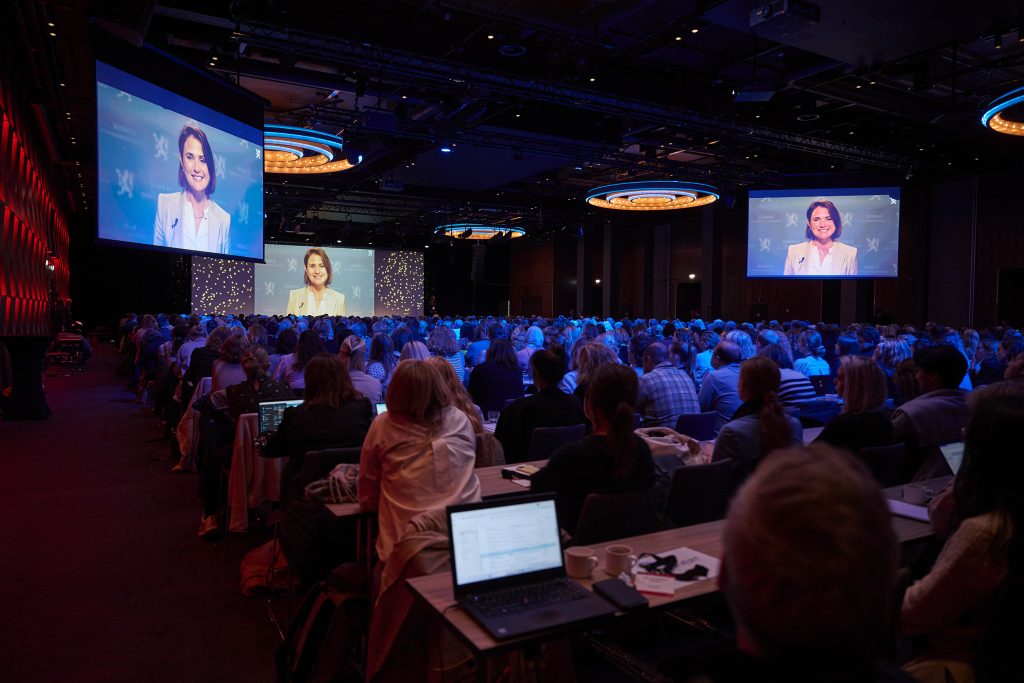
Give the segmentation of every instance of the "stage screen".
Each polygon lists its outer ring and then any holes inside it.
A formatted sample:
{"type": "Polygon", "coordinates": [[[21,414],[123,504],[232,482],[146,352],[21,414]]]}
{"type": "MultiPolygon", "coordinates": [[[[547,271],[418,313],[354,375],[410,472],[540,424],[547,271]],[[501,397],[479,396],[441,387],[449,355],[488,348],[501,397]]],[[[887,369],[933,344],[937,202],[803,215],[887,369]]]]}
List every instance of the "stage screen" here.
{"type": "Polygon", "coordinates": [[[898,276],[900,191],[898,187],[873,187],[789,190],[753,190],[749,192],[747,276],[751,278],[889,278],[898,276]]]}
{"type": "MultiPolygon", "coordinates": [[[[286,315],[291,301],[299,315],[315,314],[315,310],[308,313],[304,277],[304,259],[309,246],[267,244],[265,264],[199,257],[192,258],[192,312],[197,314],[252,313],[271,315],[286,315]]],[[[368,316],[397,315],[422,315],[424,299],[424,260],[421,252],[338,248],[324,248],[332,273],[329,300],[336,303],[343,297],[342,311],[344,315],[368,316]]]]}
{"type": "MultiPolygon", "coordinates": [[[[103,62],[97,61],[98,240],[123,246],[135,246],[253,260],[263,259],[263,130],[209,108],[103,62]]],[[[199,87],[210,89],[210,84],[196,83],[199,87]]]]}

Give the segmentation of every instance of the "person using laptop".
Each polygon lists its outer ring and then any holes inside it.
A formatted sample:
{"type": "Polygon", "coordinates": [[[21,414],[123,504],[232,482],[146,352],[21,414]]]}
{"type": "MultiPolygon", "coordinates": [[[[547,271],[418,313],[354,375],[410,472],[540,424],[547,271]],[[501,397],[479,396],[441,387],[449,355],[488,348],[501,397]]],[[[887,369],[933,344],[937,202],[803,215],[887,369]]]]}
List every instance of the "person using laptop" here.
{"type": "Polygon", "coordinates": [[[358,499],[361,509],[378,511],[378,535],[376,550],[380,561],[386,561],[411,519],[423,512],[451,505],[480,500],[480,484],[474,471],[476,459],[476,436],[470,419],[454,403],[438,370],[425,361],[406,360],[399,363],[392,377],[387,394],[388,411],[374,420],[362,448],[358,486],[358,499]]]}
{"type": "Polygon", "coordinates": [[[236,422],[241,414],[257,412],[259,402],[293,399],[295,394],[287,384],[270,378],[270,359],[265,349],[258,346],[253,346],[246,350],[241,359],[241,365],[246,377],[245,381],[227,387],[225,391],[228,412],[232,420],[236,422]]]}
{"type": "Polygon", "coordinates": [[[637,374],[627,366],[607,362],[595,368],[589,377],[584,403],[584,413],[593,425],[592,433],[580,441],[563,446],[553,454],[548,464],[531,478],[531,490],[535,492],[555,492],[559,524],[570,536],[574,533],[585,500],[590,493],[609,493],[642,490],[654,486],[655,478],[652,456],[646,443],[634,434],[634,411],[638,390],[637,374]]]}
{"type": "Polygon", "coordinates": [[[1021,558],[1024,554],[1024,512],[1019,491],[1024,462],[1019,456],[1020,426],[1024,421],[1024,383],[1000,382],[974,392],[970,399],[972,413],[965,432],[963,461],[953,485],[952,514],[946,524],[950,535],[930,572],[906,590],[899,618],[901,628],[906,635],[926,637],[927,651],[907,667],[916,676],[931,672],[939,680],[1003,680],[1006,673],[1019,669],[1019,616],[1024,600],[1021,558]]]}

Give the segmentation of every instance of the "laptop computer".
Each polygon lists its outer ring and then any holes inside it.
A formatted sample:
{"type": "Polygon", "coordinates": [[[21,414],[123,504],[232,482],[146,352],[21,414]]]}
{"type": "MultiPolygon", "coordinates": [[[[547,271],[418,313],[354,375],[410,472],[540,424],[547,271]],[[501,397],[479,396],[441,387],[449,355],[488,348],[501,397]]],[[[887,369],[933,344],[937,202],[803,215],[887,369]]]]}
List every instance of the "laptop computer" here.
{"type": "Polygon", "coordinates": [[[452,559],[453,590],[457,602],[497,640],[506,639],[567,624],[593,620],[614,614],[617,608],[568,577],[565,572],[553,493],[454,506],[447,508],[452,559]]]}
{"type": "Polygon", "coordinates": [[[259,431],[262,436],[273,432],[276,432],[283,418],[285,408],[299,406],[304,402],[300,399],[294,399],[292,400],[287,400],[260,402],[258,406],[259,431]]]}

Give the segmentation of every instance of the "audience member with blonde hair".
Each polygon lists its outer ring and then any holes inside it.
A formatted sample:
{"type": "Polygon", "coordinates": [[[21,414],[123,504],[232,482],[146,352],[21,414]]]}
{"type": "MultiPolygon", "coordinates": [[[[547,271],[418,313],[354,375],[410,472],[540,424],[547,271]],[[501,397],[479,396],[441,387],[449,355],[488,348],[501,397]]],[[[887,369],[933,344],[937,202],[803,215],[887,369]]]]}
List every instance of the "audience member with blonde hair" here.
{"type": "Polygon", "coordinates": [[[816,440],[855,452],[862,448],[884,446],[893,443],[892,421],[883,410],[887,397],[885,374],[873,359],[861,356],[841,356],[835,380],[837,394],[844,399],[840,415],[828,422],[816,440]]]}
{"type": "Polygon", "coordinates": [[[421,341],[412,340],[405,343],[402,348],[400,355],[400,361],[409,360],[426,360],[432,356],[426,346],[421,341]]]}
{"type": "Polygon", "coordinates": [[[355,335],[350,335],[343,340],[338,355],[347,369],[353,385],[360,393],[369,399],[371,403],[376,404],[382,402],[382,385],[379,380],[366,373],[366,344],[362,337],[355,335]]]}
{"type": "Polygon", "coordinates": [[[599,341],[591,341],[580,346],[576,355],[576,365],[577,371],[576,386],[573,392],[582,404],[586,395],[587,387],[590,377],[597,368],[606,364],[619,364],[619,359],[615,352],[607,345],[599,341]]]}
{"type": "Polygon", "coordinates": [[[778,366],[770,359],[764,356],[755,356],[742,363],[736,392],[742,402],[733,415],[732,419],[723,426],[716,439],[713,460],[719,461],[731,458],[735,484],[739,484],[753,472],[765,456],[774,450],[802,444],[802,427],[797,419],[786,414],[778,397],[781,376],[778,366]]]}
{"type": "Polygon", "coordinates": [[[379,560],[386,561],[396,543],[400,541],[409,521],[421,513],[451,505],[480,500],[480,484],[474,472],[476,456],[476,438],[472,423],[465,413],[453,404],[440,372],[428,362],[407,360],[400,363],[393,374],[387,397],[388,411],[374,420],[363,446],[360,462],[358,496],[361,509],[377,511],[379,531],[376,547],[379,560]]]}

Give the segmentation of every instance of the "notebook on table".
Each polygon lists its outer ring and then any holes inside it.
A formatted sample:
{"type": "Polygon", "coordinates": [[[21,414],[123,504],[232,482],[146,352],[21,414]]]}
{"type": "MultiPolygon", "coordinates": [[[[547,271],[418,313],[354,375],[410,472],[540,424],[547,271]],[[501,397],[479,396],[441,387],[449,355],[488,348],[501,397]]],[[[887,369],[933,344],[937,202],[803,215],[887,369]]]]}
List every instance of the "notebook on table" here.
{"type": "Polygon", "coordinates": [[[266,435],[273,432],[276,432],[283,418],[285,408],[299,406],[304,402],[300,399],[293,399],[287,400],[260,402],[258,405],[259,430],[261,435],[266,435]]]}
{"type": "Polygon", "coordinates": [[[588,621],[614,614],[617,610],[610,603],[580,585],[565,574],[553,494],[542,495],[453,506],[447,509],[451,545],[453,588],[456,601],[496,639],[505,639],[572,623],[588,621]]]}

